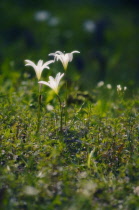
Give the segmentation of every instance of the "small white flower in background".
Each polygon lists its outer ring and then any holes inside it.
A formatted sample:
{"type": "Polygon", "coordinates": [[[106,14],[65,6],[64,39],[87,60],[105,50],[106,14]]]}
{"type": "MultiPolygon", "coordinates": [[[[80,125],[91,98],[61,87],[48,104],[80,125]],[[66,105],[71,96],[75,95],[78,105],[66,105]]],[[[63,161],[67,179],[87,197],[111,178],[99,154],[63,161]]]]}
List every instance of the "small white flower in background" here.
{"type": "Polygon", "coordinates": [[[40,80],[43,69],[47,68],[48,70],[49,68],[49,66],[48,65],[52,63],[54,63],[54,61],[52,60],[48,61],[44,63],[43,62],[42,60],[39,60],[37,64],[37,65],[33,62],[29,60],[25,60],[26,65],[24,66],[32,66],[34,69],[36,73],[36,75],[38,79],[39,80],[40,80]]]}
{"type": "Polygon", "coordinates": [[[8,166],[7,165],[7,170],[8,172],[11,171],[10,167],[8,166]]]}
{"type": "Polygon", "coordinates": [[[125,91],[127,90],[127,87],[125,86],[124,85],[123,89],[121,85],[117,85],[117,92],[121,92],[122,90],[125,91]]]}
{"type": "Polygon", "coordinates": [[[86,20],[83,25],[85,31],[90,32],[90,33],[95,31],[96,27],[95,23],[93,22],[95,21],[90,20],[86,20]]]}
{"type": "Polygon", "coordinates": [[[45,173],[43,170],[41,171],[39,171],[37,175],[37,177],[42,178],[44,178],[46,174],[45,173]]]}
{"type": "Polygon", "coordinates": [[[54,26],[58,25],[60,21],[59,20],[57,17],[51,17],[48,23],[50,26],[54,26]]]}
{"type": "Polygon", "coordinates": [[[50,15],[50,12],[46,11],[37,11],[34,16],[35,20],[40,21],[44,21],[48,19],[49,19],[50,15]]]}
{"type": "Polygon", "coordinates": [[[96,192],[97,188],[97,184],[91,181],[87,181],[85,182],[81,182],[83,183],[79,185],[77,192],[78,194],[82,194],[83,196],[88,197],[96,192]]]}
{"type": "Polygon", "coordinates": [[[112,85],[110,84],[108,84],[106,85],[107,89],[112,89],[112,85]]]}
{"type": "Polygon", "coordinates": [[[37,83],[46,85],[49,86],[52,90],[53,88],[53,90],[58,96],[58,89],[61,78],[64,76],[64,72],[63,74],[59,73],[58,73],[54,79],[52,76],[49,76],[49,81],[48,82],[42,81],[40,81],[37,83]]]}
{"type": "Polygon", "coordinates": [[[120,92],[122,89],[121,85],[117,85],[117,92],[120,92]]]}
{"type": "Polygon", "coordinates": [[[59,60],[60,60],[64,68],[64,70],[66,70],[69,62],[71,62],[73,59],[73,53],[81,53],[78,51],[74,51],[70,53],[62,53],[61,51],[57,51],[54,53],[50,53],[49,56],[54,56],[54,60],[58,61],[59,60]]]}
{"type": "Polygon", "coordinates": [[[134,188],[133,190],[134,194],[135,194],[139,196],[139,186],[135,187],[134,188]]]}
{"type": "Polygon", "coordinates": [[[104,81],[101,81],[97,83],[97,87],[102,87],[104,85],[104,81]]]}
{"type": "Polygon", "coordinates": [[[52,111],[54,108],[52,105],[48,104],[47,105],[46,107],[48,111],[52,111]]]}
{"type": "Polygon", "coordinates": [[[26,186],[25,188],[24,186],[23,193],[27,195],[34,196],[38,194],[39,192],[40,191],[35,188],[31,186],[26,186]]]}

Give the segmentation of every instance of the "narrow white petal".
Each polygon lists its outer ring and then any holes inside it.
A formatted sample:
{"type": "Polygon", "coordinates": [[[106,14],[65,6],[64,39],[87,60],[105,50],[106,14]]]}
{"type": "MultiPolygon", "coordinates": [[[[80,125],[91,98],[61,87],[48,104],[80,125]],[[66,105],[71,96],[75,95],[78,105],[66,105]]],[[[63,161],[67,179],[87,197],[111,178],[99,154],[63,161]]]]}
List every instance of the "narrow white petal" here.
{"type": "Polygon", "coordinates": [[[54,60],[51,60],[46,62],[43,64],[49,65],[50,63],[54,63],[54,60]]]}
{"type": "Polygon", "coordinates": [[[47,55],[51,56],[55,56],[57,54],[53,53],[51,53],[47,55]]]}
{"type": "Polygon", "coordinates": [[[59,84],[59,83],[61,79],[64,75],[64,73],[62,74],[59,72],[56,76],[56,82],[58,86],[59,84]]]}
{"type": "Polygon", "coordinates": [[[63,55],[56,55],[55,58],[58,62],[59,59],[63,64],[62,56],[63,55]]]}
{"type": "Polygon", "coordinates": [[[57,85],[56,81],[52,81],[51,84],[53,90],[57,92],[58,85],[57,85]]]}
{"type": "Polygon", "coordinates": [[[38,79],[39,80],[40,80],[43,69],[42,67],[43,61],[44,60],[39,60],[37,64],[36,72],[38,79]]]}
{"type": "Polygon", "coordinates": [[[55,80],[54,79],[52,76],[51,76],[49,76],[49,80],[50,82],[55,80]]]}
{"type": "Polygon", "coordinates": [[[64,72],[62,75],[61,73],[60,79],[64,76],[64,72]]]}
{"type": "Polygon", "coordinates": [[[49,56],[54,56],[54,62],[59,60],[58,57],[58,56],[60,56],[55,53],[50,53],[49,56]]]}
{"type": "Polygon", "coordinates": [[[69,58],[69,62],[71,62],[73,59],[73,54],[72,53],[68,53],[69,58]]]}
{"type": "Polygon", "coordinates": [[[64,69],[67,69],[67,67],[69,60],[69,54],[67,53],[63,56],[61,56],[63,61],[62,64],[63,62],[64,69]]]}
{"type": "Polygon", "coordinates": [[[45,62],[42,67],[44,70],[44,68],[48,68],[49,70],[49,66],[48,65],[55,62],[53,61],[55,60],[52,60],[45,62]]]}
{"type": "Polygon", "coordinates": [[[63,55],[65,54],[60,51],[56,51],[55,54],[63,55]]]}
{"type": "Polygon", "coordinates": [[[64,73],[60,75],[60,76],[59,83],[60,81],[64,75],[64,73]]]}
{"type": "Polygon", "coordinates": [[[39,81],[40,77],[39,70],[37,65],[35,65],[32,61],[28,60],[25,60],[26,64],[25,66],[32,66],[34,68],[36,75],[39,81]]]}
{"type": "Polygon", "coordinates": [[[58,84],[59,83],[60,73],[61,72],[57,73],[57,74],[55,78],[56,83],[58,84]]]}
{"type": "Polygon", "coordinates": [[[78,51],[73,51],[70,53],[81,53],[78,51]]]}
{"type": "Polygon", "coordinates": [[[24,66],[32,66],[35,70],[36,66],[35,63],[29,60],[25,60],[26,65],[24,66]]]}
{"type": "Polygon", "coordinates": [[[38,83],[46,85],[50,87],[51,88],[50,84],[47,82],[43,81],[39,81],[38,83]]]}
{"type": "Polygon", "coordinates": [[[57,89],[57,84],[56,79],[50,76],[49,78],[50,80],[51,85],[54,91],[55,90],[57,89]]]}
{"type": "Polygon", "coordinates": [[[37,66],[41,67],[43,63],[43,60],[39,60],[37,64],[37,66]]]}

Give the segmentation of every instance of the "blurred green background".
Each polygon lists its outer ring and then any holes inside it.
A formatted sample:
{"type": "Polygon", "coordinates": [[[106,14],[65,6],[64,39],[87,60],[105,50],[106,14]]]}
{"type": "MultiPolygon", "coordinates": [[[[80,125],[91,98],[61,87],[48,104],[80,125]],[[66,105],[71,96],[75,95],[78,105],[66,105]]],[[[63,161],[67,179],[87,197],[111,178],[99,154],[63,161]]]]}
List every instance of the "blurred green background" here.
{"type": "MultiPolygon", "coordinates": [[[[35,77],[33,69],[29,69],[24,66],[24,59],[30,59],[36,63],[39,59],[46,61],[52,59],[47,55],[58,50],[68,52],[75,50],[80,51],[80,54],[74,54],[74,58],[68,69],[69,78],[72,81],[82,89],[91,89],[100,81],[104,81],[113,85],[122,84],[132,88],[133,87],[138,86],[139,74],[139,61],[138,57],[139,39],[139,4],[137,0],[129,1],[123,0],[107,1],[99,0],[72,0],[68,1],[60,0],[27,0],[1,0],[0,7],[1,21],[0,46],[0,82],[3,86],[7,80],[15,80],[16,85],[20,84],[21,80],[26,79],[25,75],[27,72],[29,78],[35,77]]],[[[63,72],[62,63],[58,62],[52,66],[49,74],[55,75],[56,72],[63,72]]],[[[48,71],[44,71],[43,74],[44,80],[47,80],[48,71]]]]}

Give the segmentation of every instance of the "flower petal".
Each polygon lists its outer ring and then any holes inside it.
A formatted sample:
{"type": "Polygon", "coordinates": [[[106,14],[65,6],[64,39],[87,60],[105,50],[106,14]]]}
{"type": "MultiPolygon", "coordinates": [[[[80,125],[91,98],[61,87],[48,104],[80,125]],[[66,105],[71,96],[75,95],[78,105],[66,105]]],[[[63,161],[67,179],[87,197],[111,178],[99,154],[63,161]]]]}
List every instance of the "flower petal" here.
{"type": "Polygon", "coordinates": [[[78,51],[73,51],[70,53],[81,53],[78,51]]]}
{"type": "Polygon", "coordinates": [[[61,57],[63,61],[64,62],[62,62],[65,70],[66,70],[68,65],[69,59],[69,53],[67,53],[63,56],[61,56],[61,57]]]}
{"type": "Polygon", "coordinates": [[[32,66],[35,70],[36,67],[35,63],[30,60],[25,60],[25,64],[26,62],[25,66],[32,66]]]}
{"type": "Polygon", "coordinates": [[[44,60],[39,60],[37,64],[38,67],[42,67],[43,61],[44,60]]]}
{"type": "Polygon", "coordinates": [[[60,75],[60,72],[59,75],[57,73],[57,79],[56,77],[57,81],[58,86],[61,79],[64,75],[64,73],[60,75]]]}
{"type": "Polygon", "coordinates": [[[47,82],[43,81],[39,81],[38,83],[46,85],[50,87],[51,88],[50,84],[47,82]]]}
{"type": "Polygon", "coordinates": [[[49,76],[49,82],[51,86],[52,89],[55,90],[57,89],[57,84],[55,80],[52,76],[49,76]]]}
{"type": "Polygon", "coordinates": [[[42,67],[44,69],[45,68],[49,69],[49,66],[47,66],[51,63],[54,63],[54,60],[50,60],[50,61],[45,62],[42,67]]]}
{"type": "Polygon", "coordinates": [[[56,51],[55,54],[63,55],[65,54],[60,51],[56,51]]]}
{"type": "Polygon", "coordinates": [[[72,53],[68,53],[69,61],[70,63],[73,59],[73,54],[72,53]]]}
{"type": "Polygon", "coordinates": [[[51,53],[47,55],[51,56],[55,56],[57,54],[55,53],[51,53]]]}

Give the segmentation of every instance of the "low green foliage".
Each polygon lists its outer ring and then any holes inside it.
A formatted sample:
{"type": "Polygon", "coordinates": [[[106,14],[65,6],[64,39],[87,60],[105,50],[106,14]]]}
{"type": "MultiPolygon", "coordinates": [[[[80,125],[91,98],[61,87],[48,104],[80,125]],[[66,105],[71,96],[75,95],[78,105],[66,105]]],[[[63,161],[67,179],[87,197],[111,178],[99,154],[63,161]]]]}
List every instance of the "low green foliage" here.
{"type": "MultiPolygon", "coordinates": [[[[113,209],[134,210],[139,209],[139,101],[138,92],[132,91],[138,83],[138,47],[137,43],[139,30],[138,23],[138,10],[126,5],[125,1],[72,1],[40,1],[16,1],[1,0],[1,12],[2,22],[1,26],[0,83],[0,209],[9,210],[92,210],[109,210],[113,209]],[[38,82],[33,69],[26,68],[24,63],[26,59],[33,60],[36,64],[39,59],[45,61],[49,59],[48,54],[57,50],[69,52],[76,49],[81,52],[68,67],[60,86],[60,106],[53,90],[42,86],[41,93],[38,92],[38,82]],[[129,86],[126,91],[116,90],[118,84],[129,86]]],[[[47,81],[50,75],[55,77],[58,72],[64,72],[61,62],[55,62],[51,70],[42,72],[42,80],[47,81]]]]}
{"type": "MultiPolygon", "coordinates": [[[[38,122],[37,111],[37,92],[36,81],[28,81],[26,80],[21,82],[18,88],[16,86],[11,87],[6,91],[7,86],[3,88],[0,97],[0,121],[1,125],[0,136],[1,143],[0,150],[0,196],[2,208],[7,210],[12,209],[57,209],[61,210],[72,209],[137,209],[139,201],[139,148],[139,144],[138,140],[139,136],[139,116],[138,111],[139,103],[136,96],[131,98],[127,97],[128,91],[122,96],[118,95],[116,88],[108,89],[104,86],[100,88],[96,87],[90,93],[78,91],[71,88],[71,93],[74,92],[73,97],[69,96],[68,103],[68,114],[66,126],[63,126],[63,133],[59,133],[59,106],[57,98],[50,97],[52,91],[48,89],[43,89],[42,94],[42,99],[40,125],[39,133],[36,132],[38,122]],[[50,98],[48,107],[48,98],[50,98]]],[[[64,95],[64,91],[61,86],[61,98],[63,99],[64,95]]]]}

